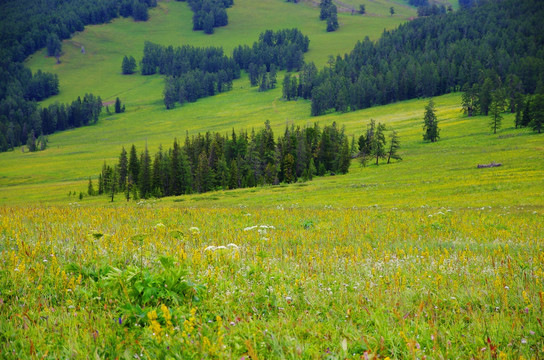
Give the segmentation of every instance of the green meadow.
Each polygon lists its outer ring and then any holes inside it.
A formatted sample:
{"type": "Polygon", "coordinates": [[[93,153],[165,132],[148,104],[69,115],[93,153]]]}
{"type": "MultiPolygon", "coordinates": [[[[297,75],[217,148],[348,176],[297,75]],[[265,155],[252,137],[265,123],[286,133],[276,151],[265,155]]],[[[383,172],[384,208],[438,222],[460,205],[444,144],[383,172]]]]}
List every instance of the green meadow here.
{"type": "MultiPolygon", "coordinates": [[[[135,22],[131,19],[118,19],[109,24],[88,27],[85,31],[64,42],[61,65],[39,51],[28,60],[29,67],[58,73],[62,92],[43,103],[67,102],[86,92],[92,92],[109,102],[119,96],[128,108],[123,114],[104,114],[96,125],[52,134],[47,151],[34,153],[12,152],[0,154],[0,201],[4,203],[47,202],[64,203],[74,201],[67,193],[85,192],[88,177],[95,179],[104,161],[114,163],[122,147],[135,144],[141,151],[146,144],[153,153],[161,145],[168,148],[175,139],[202,132],[258,129],[269,119],[277,137],[286,125],[329,124],[335,121],[351,135],[360,135],[371,118],[400,133],[404,161],[395,164],[363,167],[354,159],[349,175],[316,179],[312,183],[221,192],[199,196],[188,196],[175,200],[186,203],[235,205],[239,203],[262,205],[292,203],[305,203],[309,206],[322,206],[331,203],[347,207],[380,204],[387,206],[434,205],[479,206],[483,204],[540,204],[542,177],[540,137],[526,130],[514,130],[512,116],[506,115],[503,128],[497,135],[491,135],[485,117],[468,118],[461,113],[459,93],[435,98],[442,133],[439,143],[427,144],[422,141],[422,115],[427,99],[414,100],[350,113],[310,117],[310,102],[303,100],[288,102],[281,99],[281,87],[261,94],[250,86],[246,75],[234,82],[233,90],[167,111],[162,102],[163,79],[159,76],[123,75],[119,69],[123,55],[141,56],[144,41],[149,40],[172,45],[222,46],[228,55],[237,44],[251,44],[263,30],[297,27],[310,37],[310,49],[305,58],[323,67],[331,54],[341,54],[349,51],[356,41],[366,36],[377,40],[384,28],[393,28],[414,14],[413,9],[404,7],[392,18],[385,13],[390,2],[372,3],[384,11],[376,15],[363,16],[340,13],[341,28],[335,33],[326,33],[324,23],[318,20],[318,8],[310,3],[292,4],[277,0],[253,2],[239,0],[229,11],[230,24],[211,35],[191,31],[191,11],[183,2],[160,2],[147,22],[135,22]],[[475,165],[492,161],[504,163],[502,168],[477,170],[475,165]]],[[[83,202],[102,202],[106,199],[85,198],[83,202]]],[[[284,74],[278,74],[279,84],[284,74]]]]}
{"type": "Polygon", "coordinates": [[[64,358],[129,359],[541,359],[544,353],[544,329],[541,322],[544,311],[544,135],[514,127],[514,114],[505,114],[501,129],[493,135],[487,116],[466,117],[462,112],[460,92],[434,98],[441,136],[437,143],[423,142],[423,113],[429,99],[418,99],[352,112],[310,117],[310,101],[283,101],[281,87],[262,93],[251,87],[246,73],[233,83],[233,90],[167,111],[162,100],[163,79],[159,76],[120,75],[123,55],[141,58],[144,40],[170,45],[222,46],[228,55],[238,44],[252,44],[263,30],[297,27],[311,38],[306,60],[325,67],[330,55],[348,53],[364,35],[376,41],[385,28],[391,29],[417,15],[404,1],[368,0],[343,0],[348,6],[366,5],[367,16],[339,12],[340,30],[327,34],[315,1],[290,4],[281,0],[237,0],[228,12],[230,24],[211,35],[191,31],[191,12],[185,2],[161,1],[146,23],[120,18],[106,25],[91,26],[64,42],[60,65],[40,51],[28,59],[27,66],[59,74],[61,93],[43,103],[68,102],[89,91],[108,102],[120,97],[128,111],[118,114],[103,112],[97,124],[50,135],[47,150],[31,153],[16,149],[0,156],[0,359],[64,358]],[[115,164],[122,147],[149,148],[151,153],[197,133],[260,129],[268,119],[277,138],[287,126],[338,123],[350,137],[362,134],[371,118],[399,133],[403,160],[363,166],[354,158],[348,174],[318,177],[312,181],[126,202],[120,193],[112,203],[106,196],[86,196],[89,176],[95,183],[103,163],[115,164]],[[477,169],[477,164],[502,163],[500,167],[477,169]],[[389,16],[389,7],[395,7],[395,16],[389,16]]]}

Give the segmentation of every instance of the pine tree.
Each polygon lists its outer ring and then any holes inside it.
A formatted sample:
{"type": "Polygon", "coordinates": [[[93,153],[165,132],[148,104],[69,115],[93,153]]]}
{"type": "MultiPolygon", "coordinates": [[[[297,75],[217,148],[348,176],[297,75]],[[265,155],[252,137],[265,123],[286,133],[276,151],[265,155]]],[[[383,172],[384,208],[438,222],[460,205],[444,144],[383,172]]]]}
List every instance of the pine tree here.
{"type": "Polygon", "coordinates": [[[111,202],[115,201],[114,200],[114,196],[117,191],[118,175],[117,177],[118,171],[117,167],[115,167],[112,172],[111,175],[111,186],[110,190],[111,194],[111,202]]]}
{"type": "Polygon", "coordinates": [[[376,131],[373,137],[372,146],[372,153],[376,160],[376,165],[380,164],[378,159],[387,157],[386,156],[385,148],[386,144],[385,133],[386,128],[384,124],[378,123],[376,127],[376,131]]]}
{"type": "Polygon", "coordinates": [[[308,179],[311,180],[312,180],[314,175],[316,175],[317,171],[317,169],[316,169],[313,157],[310,160],[308,167],[308,179]]]}
{"type": "Polygon", "coordinates": [[[125,55],[122,62],[122,74],[126,75],[128,74],[132,74],[135,72],[136,66],[136,62],[133,56],[128,57],[125,55]]]}
{"type": "Polygon", "coordinates": [[[128,182],[131,184],[136,184],[138,181],[139,177],[140,163],[138,159],[137,152],[135,147],[133,143],[130,152],[128,166],[128,182]]]}
{"type": "Polygon", "coordinates": [[[532,108],[532,104],[531,97],[527,96],[524,104],[524,108],[523,113],[521,119],[521,125],[519,126],[524,127],[529,126],[532,120],[532,116],[531,112],[532,108]]]}
{"type": "Polygon", "coordinates": [[[497,89],[492,96],[492,100],[489,107],[489,115],[491,120],[489,124],[495,135],[497,130],[501,128],[502,124],[502,120],[503,118],[502,113],[505,109],[505,98],[502,89],[497,89]]]}
{"type": "Polygon", "coordinates": [[[283,165],[284,181],[287,183],[291,183],[296,181],[295,160],[293,156],[289,153],[287,154],[286,154],[283,160],[283,165]]]}
{"type": "Polygon", "coordinates": [[[434,103],[431,98],[425,108],[424,121],[424,127],[423,125],[424,132],[423,139],[428,140],[432,142],[436,142],[439,138],[439,133],[440,129],[438,127],[438,122],[435,111],[434,107],[434,103]]]}
{"type": "Polygon", "coordinates": [[[331,5],[331,7],[329,11],[329,16],[327,19],[327,32],[332,32],[337,30],[339,26],[339,25],[337,17],[337,10],[335,5],[331,5]]]}
{"type": "Polygon", "coordinates": [[[140,163],[141,167],[139,173],[139,181],[138,185],[140,194],[140,197],[145,199],[151,196],[151,187],[152,181],[151,174],[152,176],[151,169],[151,160],[147,146],[146,146],[143,154],[142,154],[140,163]]]}
{"type": "Polygon", "coordinates": [[[118,167],[119,173],[119,190],[124,191],[127,183],[128,171],[128,164],[127,153],[124,147],[122,147],[122,149],[121,153],[119,157],[118,167]]]}
{"type": "Polygon", "coordinates": [[[529,125],[534,131],[541,133],[544,128],[544,94],[538,94],[534,96],[531,108],[532,119],[529,125]]]}
{"type": "Polygon", "coordinates": [[[402,160],[402,157],[397,153],[400,147],[400,141],[397,133],[394,129],[390,135],[390,145],[388,153],[388,157],[387,164],[389,164],[391,159],[400,160],[402,160]]]}
{"type": "Polygon", "coordinates": [[[174,140],[173,149],[171,155],[171,163],[170,165],[171,173],[170,187],[171,185],[170,194],[177,196],[183,194],[182,174],[181,153],[181,149],[176,139],[174,140]]]}
{"type": "Polygon", "coordinates": [[[120,100],[119,97],[117,97],[115,103],[115,113],[119,113],[123,112],[123,108],[120,100]]]}
{"type": "Polygon", "coordinates": [[[167,110],[169,109],[173,109],[175,106],[176,101],[177,101],[179,96],[179,92],[176,85],[176,81],[174,77],[169,77],[165,79],[164,96],[164,103],[165,105],[167,110]]]}
{"type": "Polygon", "coordinates": [[[340,152],[338,160],[338,169],[339,173],[344,174],[346,174],[349,170],[350,163],[351,159],[351,155],[350,152],[347,138],[344,138],[340,152]]]}
{"type": "Polygon", "coordinates": [[[89,196],[93,196],[95,192],[94,191],[93,184],[90,176],[89,178],[88,187],[88,191],[87,191],[89,196]]]}
{"type": "Polygon", "coordinates": [[[200,153],[198,159],[198,163],[195,176],[195,184],[197,192],[202,193],[206,192],[211,190],[211,174],[210,169],[208,163],[208,159],[205,151],[200,153]]]}

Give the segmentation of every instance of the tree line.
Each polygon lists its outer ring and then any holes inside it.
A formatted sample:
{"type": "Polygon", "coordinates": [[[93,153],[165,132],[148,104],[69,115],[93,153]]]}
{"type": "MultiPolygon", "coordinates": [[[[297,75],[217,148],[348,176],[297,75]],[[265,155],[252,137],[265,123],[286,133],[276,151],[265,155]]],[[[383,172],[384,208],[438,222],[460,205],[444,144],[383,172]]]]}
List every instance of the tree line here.
{"type": "Polygon", "coordinates": [[[30,151],[43,150],[46,146],[35,146],[37,139],[36,139],[55,132],[96,123],[102,110],[102,102],[101,98],[87,93],[82,99],[79,97],[70,104],[65,104],[55,103],[43,108],[37,108],[35,103],[27,103],[33,105],[33,111],[30,117],[16,122],[0,123],[0,151],[6,151],[23,144],[27,144],[30,151]]]}
{"type": "Polygon", "coordinates": [[[233,0],[176,0],[179,1],[187,1],[193,12],[193,30],[196,31],[202,30],[207,34],[213,34],[215,27],[227,26],[228,22],[228,17],[226,9],[233,5],[233,0]]]}
{"type": "MultiPolygon", "coordinates": [[[[91,0],[39,1],[27,0],[8,0],[0,2],[0,151],[5,151],[33,141],[28,136],[33,133],[39,138],[40,134],[47,135],[41,130],[50,128],[49,123],[42,124],[43,110],[35,103],[59,93],[59,81],[57,75],[38,70],[34,74],[22,63],[29,55],[46,46],[48,56],[56,56],[58,62],[62,51],[61,41],[70,37],[74,32],[83,30],[85,25],[105,23],[119,16],[134,16],[134,8],[144,8],[147,15],[147,8],[156,5],[156,0],[104,0],[99,2],[91,0]]],[[[83,123],[87,120],[73,120],[72,124],[83,123]]],[[[54,126],[60,130],[65,130],[64,125],[54,126]]]]}
{"type": "Polygon", "coordinates": [[[523,85],[521,80],[516,74],[509,74],[504,81],[493,71],[483,72],[479,82],[475,83],[471,86],[463,86],[462,101],[463,112],[470,117],[474,115],[482,115],[490,117],[490,126],[495,134],[502,126],[503,112],[515,113],[515,128],[530,127],[535,131],[540,133],[544,126],[544,83],[539,82],[534,95],[523,93],[523,85]]]}
{"type": "MultiPolygon", "coordinates": [[[[191,137],[187,136],[183,145],[175,140],[171,149],[165,150],[160,147],[158,152],[151,156],[147,147],[139,154],[134,144],[128,152],[123,148],[116,165],[104,164],[98,178],[98,194],[109,194],[113,197],[116,193],[124,193],[127,199],[169,196],[204,192],[221,189],[235,189],[268,184],[291,183],[300,180],[310,180],[315,176],[348,172],[352,153],[348,140],[343,128],[339,128],[336,123],[322,128],[317,124],[303,127],[287,126],[282,135],[276,140],[268,120],[260,131],[242,131],[237,133],[233,130],[230,136],[209,132],[191,137]]],[[[91,179],[89,189],[94,189],[91,179]]],[[[357,146],[353,137],[352,147],[357,146]]]]}
{"type": "Polygon", "coordinates": [[[332,111],[350,111],[393,102],[421,97],[430,97],[460,90],[465,86],[471,86],[480,80],[482,72],[493,71],[503,80],[511,73],[520,79],[523,93],[534,93],[539,81],[544,81],[544,34],[538,25],[544,17],[544,3],[527,0],[516,1],[508,0],[499,2],[491,2],[452,13],[416,19],[391,31],[385,31],[381,38],[375,43],[366,38],[357,44],[350,54],[330,58],[329,64],[319,71],[311,64],[304,67],[298,81],[297,96],[312,100],[311,115],[319,115],[332,111]]]}

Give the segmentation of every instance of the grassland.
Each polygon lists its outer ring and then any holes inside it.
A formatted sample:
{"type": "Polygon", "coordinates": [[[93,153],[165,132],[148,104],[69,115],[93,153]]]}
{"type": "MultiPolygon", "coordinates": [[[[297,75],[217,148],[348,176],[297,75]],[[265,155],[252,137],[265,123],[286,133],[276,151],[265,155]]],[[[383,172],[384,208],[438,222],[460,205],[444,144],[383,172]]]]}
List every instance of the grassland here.
{"type": "Polygon", "coordinates": [[[243,76],[230,92],[167,111],[162,106],[160,77],[122,76],[120,70],[122,55],[139,55],[145,39],[167,44],[222,45],[228,51],[240,43],[251,43],[264,28],[298,27],[312,38],[308,58],[323,66],[330,54],[347,52],[362,34],[377,38],[384,26],[392,27],[412,15],[408,12],[388,17],[389,2],[367,2],[375,14],[363,17],[340,14],[341,31],[328,35],[310,3],[295,5],[277,1],[238,1],[229,12],[230,24],[212,36],[190,32],[190,12],[184,3],[162,1],[147,24],[124,19],[102,26],[94,26],[64,43],[63,61],[59,66],[40,52],[28,61],[29,66],[59,73],[62,94],[46,102],[67,101],[89,90],[109,101],[119,95],[127,105],[127,113],[103,116],[96,125],[51,135],[48,150],[36,153],[10,152],[0,156],[0,358],[243,359],[415,359],[536,359],[544,357],[544,329],[541,322],[544,312],[544,158],[543,135],[513,128],[513,115],[505,115],[502,129],[493,136],[485,116],[468,118],[461,113],[459,93],[435,98],[442,139],[434,144],[422,142],[422,119],[426,98],[348,113],[311,117],[309,101],[283,102],[280,88],[260,94],[243,76]],[[71,193],[85,192],[89,175],[95,179],[104,161],[115,162],[122,146],[148,146],[152,151],[190,133],[258,128],[269,119],[277,136],[287,124],[329,123],[336,121],[350,134],[360,134],[372,118],[399,132],[404,161],[362,168],[354,159],[348,175],[316,178],[312,182],[207,193],[127,203],[118,198],[112,203],[104,197],[85,197],[81,201],[71,193]],[[477,163],[502,162],[501,168],[476,169],[477,163]],[[87,54],[79,53],[83,43],[87,54]]]}

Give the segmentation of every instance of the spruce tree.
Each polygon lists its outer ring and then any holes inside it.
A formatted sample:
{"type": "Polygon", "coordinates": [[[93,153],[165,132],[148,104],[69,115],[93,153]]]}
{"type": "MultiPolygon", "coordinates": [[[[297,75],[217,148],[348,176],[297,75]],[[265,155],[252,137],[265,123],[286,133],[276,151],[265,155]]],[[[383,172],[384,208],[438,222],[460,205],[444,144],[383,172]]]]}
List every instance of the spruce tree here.
{"type": "Polygon", "coordinates": [[[541,133],[544,128],[544,94],[538,94],[534,98],[531,107],[532,119],[529,125],[534,131],[541,133]]]}
{"type": "Polygon", "coordinates": [[[524,105],[523,113],[521,119],[521,125],[519,126],[524,127],[529,126],[532,120],[532,112],[531,114],[532,106],[532,100],[530,96],[527,96],[524,105]]]}
{"type": "Polygon", "coordinates": [[[128,167],[128,182],[131,184],[136,184],[138,181],[139,177],[140,163],[138,159],[137,152],[135,147],[133,143],[130,151],[128,167]]]}
{"type": "Polygon", "coordinates": [[[402,160],[402,156],[398,155],[398,151],[400,147],[400,141],[397,133],[394,129],[390,135],[390,144],[388,153],[388,157],[387,164],[389,164],[391,159],[400,160],[402,160]]]}
{"type": "Polygon", "coordinates": [[[88,191],[87,191],[89,196],[93,196],[94,194],[94,189],[91,177],[89,177],[88,187],[88,191]]]}
{"type": "Polygon", "coordinates": [[[123,112],[123,108],[120,100],[119,97],[117,97],[115,103],[115,113],[119,113],[123,112]]]}
{"type": "Polygon", "coordinates": [[[127,153],[124,147],[122,147],[122,149],[121,153],[119,157],[118,167],[119,173],[119,190],[124,191],[126,186],[128,174],[128,164],[127,153]]]}
{"type": "Polygon", "coordinates": [[[503,118],[502,113],[505,109],[505,100],[504,95],[502,89],[497,89],[492,96],[492,100],[490,104],[489,109],[490,122],[489,124],[495,135],[497,130],[501,128],[502,124],[502,120],[503,118]]]}
{"type": "Polygon", "coordinates": [[[379,165],[379,158],[385,158],[386,156],[385,148],[386,144],[385,132],[386,128],[384,124],[378,123],[376,129],[373,139],[372,144],[372,153],[376,160],[376,165],[379,165]]]}
{"type": "Polygon", "coordinates": [[[152,181],[151,174],[152,176],[151,169],[151,160],[147,146],[146,145],[144,152],[141,157],[140,165],[141,165],[139,173],[139,181],[138,185],[140,194],[140,197],[145,199],[151,197],[151,187],[152,181]]]}
{"type": "Polygon", "coordinates": [[[345,136],[340,150],[340,151],[338,159],[338,172],[342,174],[346,174],[349,170],[350,163],[351,159],[351,156],[347,138],[345,136]]]}
{"type": "Polygon", "coordinates": [[[423,127],[424,131],[423,139],[428,140],[432,142],[436,142],[439,138],[439,134],[440,130],[438,127],[438,122],[435,111],[433,99],[430,99],[428,104],[426,105],[425,110],[424,119],[424,123],[423,127]]]}

